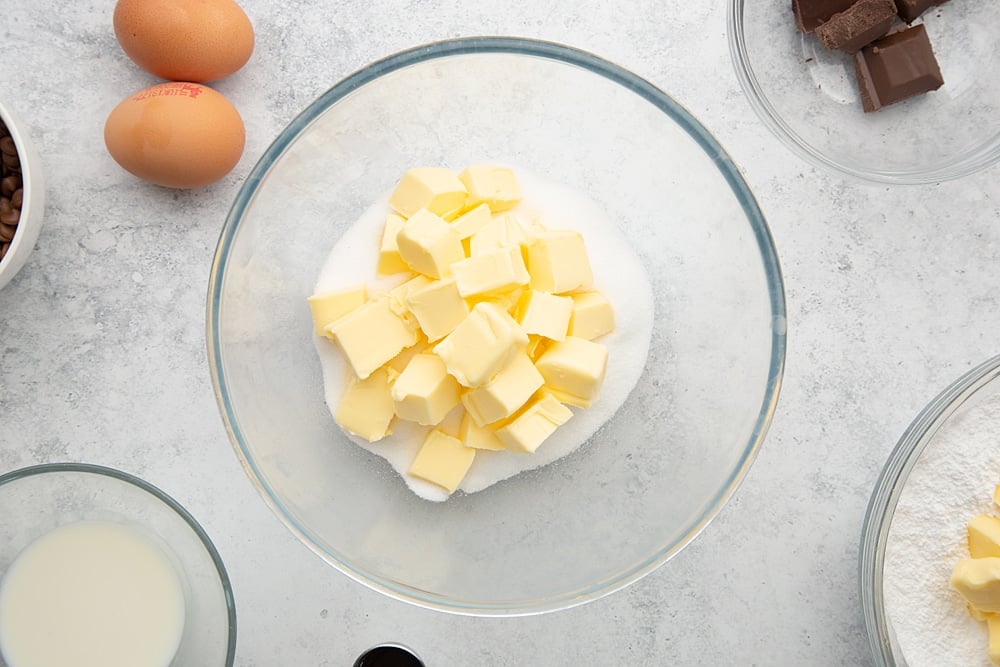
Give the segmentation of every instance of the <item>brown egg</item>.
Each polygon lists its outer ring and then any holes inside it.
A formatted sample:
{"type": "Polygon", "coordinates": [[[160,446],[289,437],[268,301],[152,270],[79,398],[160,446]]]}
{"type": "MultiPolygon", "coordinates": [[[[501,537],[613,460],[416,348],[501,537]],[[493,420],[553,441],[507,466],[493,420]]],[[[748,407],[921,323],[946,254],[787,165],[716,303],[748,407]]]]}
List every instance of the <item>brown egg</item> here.
{"type": "Polygon", "coordinates": [[[113,17],[115,34],[124,52],[138,65],[152,74],[169,80],[204,82],[222,78],[240,69],[249,59],[254,47],[254,30],[246,14],[234,0],[118,0],[113,17]]]}
{"type": "Polygon", "coordinates": [[[105,124],[104,137],[109,153],[126,170],[146,181],[173,188],[196,188],[212,183],[223,177],[237,164],[245,145],[245,132],[242,120],[235,108],[222,94],[200,84],[179,82],[160,84],[140,91],[121,102],[110,114],[105,124]]]}

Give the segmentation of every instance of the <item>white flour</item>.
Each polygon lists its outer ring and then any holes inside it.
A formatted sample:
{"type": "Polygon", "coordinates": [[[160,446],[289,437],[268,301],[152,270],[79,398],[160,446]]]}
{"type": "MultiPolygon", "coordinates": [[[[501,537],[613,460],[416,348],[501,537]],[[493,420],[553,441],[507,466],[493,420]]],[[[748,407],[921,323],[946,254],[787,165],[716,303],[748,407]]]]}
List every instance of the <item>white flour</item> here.
{"type": "MultiPolygon", "coordinates": [[[[608,347],[608,370],[597,401],[586,411],[571,407],[574,416],[547,439],[535,454],[528,455],[480,450],[459,489],[467,493],[477,492],[521,472],[546,465],[566,455],[587,441],[621,407],[643,372],[651,338],[654,312],[652,289],[639,258],[603,210],[578,191],[514,167],[525,198],[516,211],[525,212],[527,220],[537,214],[549,228],[572,228],[582,234],[594,274],[594,287],[606,295],[615,311],[616,330],[598,340],[608,347]]],[[[344,234],[331,251],[317,281],[315,292],[350,287],[364,282],[377,291],[399,282],[399,278],[377,280],[375,271],[378,244],[388,207],[387,192],[344,234]]],[[[392,434],[374,444],[350,435],[356,444],[386,459],[401,476],[412,491],[426,500],[444,501],[449,495],[438,486],[406,474],[428,428],[396,419],[392,434]]],[[[325,400],[332,414],[339,403],[350,373],[341,353],[323,337],[313,336],[323,369],[325,400]]],[[[453,411],[446,422],[461,412],[453,411]]]]}
{"type": "Polygon", "coordinates": [[[960,595],[950,588],[949,580],[953,566],[958,560],[969,557],[966,542],[966,526],[969,519],[981,513],[998,513],[992,502],[993,487],[1000,482],[1000,396],[994,396],[964,408],[939,431],[912,471],[901,494],[888,535],[884,567],[884,591],[886,611],[900,648],[909,667],[992,667],[987,655],[987,632],[985,624],[970,617],[960,595]]]}

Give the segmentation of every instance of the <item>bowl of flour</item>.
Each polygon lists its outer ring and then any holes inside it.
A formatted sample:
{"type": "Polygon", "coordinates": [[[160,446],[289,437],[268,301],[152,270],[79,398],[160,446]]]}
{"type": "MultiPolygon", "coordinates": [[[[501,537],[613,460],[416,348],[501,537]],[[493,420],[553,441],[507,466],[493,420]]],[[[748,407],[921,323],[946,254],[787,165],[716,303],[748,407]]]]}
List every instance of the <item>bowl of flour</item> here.
{"type": "Polygon", "coordinates": [[[876,665],[919,667],[989,667],[986,624],[974,619],[967,611],[964,599],[948,585],[954,563],[969,557],[966,532],[968,520],[979,514],[999,514],[991,499],[1000,476],[1000,355],[969,371],[931,401],[906,430],[885,465],[871,497],[863,529],[860,559],[860,586],[867,630],[876,665]]]}

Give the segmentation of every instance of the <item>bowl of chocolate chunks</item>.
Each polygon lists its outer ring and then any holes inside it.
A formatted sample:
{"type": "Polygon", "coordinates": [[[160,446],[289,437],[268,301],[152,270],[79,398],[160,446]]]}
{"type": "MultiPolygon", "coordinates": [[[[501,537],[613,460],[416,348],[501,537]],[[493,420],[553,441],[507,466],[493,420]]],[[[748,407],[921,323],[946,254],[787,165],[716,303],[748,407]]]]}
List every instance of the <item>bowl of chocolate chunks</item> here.
{"type": "Polygon", "coordinates": [[[928,184],[962,177],[994,165],[1000,158],[1000,83],[993,73],[1000,67],[1000,18],[993,4],[953,0],[773,0],[761,2],[730,1],[728,18],[730,50],[737,76],[750,104],[764,123],[793,152],[810,163],[869,181],[904,184],[928,184]]]}
{"type": "Polygon", "coordinates": [[[44,207],[44,184],[40,160],[32,145],[27,127],[4,102],[0,100],[0,288],[6,285],[22,268],[33,249],[41,227],[44,207]]]}

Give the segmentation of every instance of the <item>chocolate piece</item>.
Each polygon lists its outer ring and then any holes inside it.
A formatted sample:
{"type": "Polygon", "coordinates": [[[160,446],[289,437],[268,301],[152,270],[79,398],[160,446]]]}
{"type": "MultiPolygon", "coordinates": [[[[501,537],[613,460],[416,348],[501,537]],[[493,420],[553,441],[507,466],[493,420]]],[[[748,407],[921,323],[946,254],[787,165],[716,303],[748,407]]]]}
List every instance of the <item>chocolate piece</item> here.
{"type": "Polygon", "coordinates": [[[817,36],[827,49],[834,50],[838,49],[853,54],[866,45],[888,33],[896,17],[896,6],[893,0],[859,0],[847,10],[836,14],[814,30],[817,36]]]}
{"type": "Polygon", "coordinates": [[[943,79],[924,26],[918,25],[884,37],[863,48],[854,55],[855,66],[864,112],[871,112],[921,93],[935,90],[943,84],[943,79]]]}
{"type": "Polygon", "coordinates": [[[793,9],[799,30],[805,33],[812,33],[820,25],[830,19],[833,15],[846,10],[853,4],[855,0],[792,0],[793,9]]]}
{"type": "Polygon", "coordinates": [[[943,5],[948,0],[895,0],[898,14],[906,23],[911,23],[930,7],[943,5]]]}

